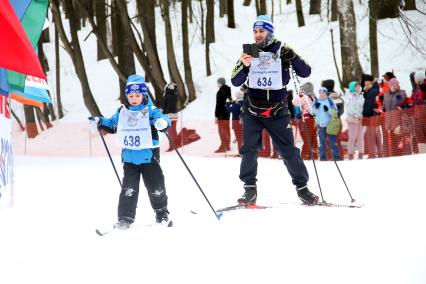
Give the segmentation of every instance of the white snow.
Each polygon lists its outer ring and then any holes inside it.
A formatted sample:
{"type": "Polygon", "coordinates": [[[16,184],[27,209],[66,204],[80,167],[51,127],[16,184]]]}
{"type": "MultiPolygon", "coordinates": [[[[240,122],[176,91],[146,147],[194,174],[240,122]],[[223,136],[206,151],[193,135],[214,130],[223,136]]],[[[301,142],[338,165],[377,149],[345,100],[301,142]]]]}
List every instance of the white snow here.
{"type": "MultiPolygon", "coordinates": [[[[61,62],[63,103],[67,116],[33,141],[25,140],[25,136],[14,129],[15,165],[15,192],[14,207],[0,211],[0,283],[66,283],[332,283],[426,283],[426,229],[424,225],[426,193],[424,183],[425,154],[396,158],[338,162],[353,197],[366,206],[358,209],[297,206],[298,198],[283,164],[280,160],[259,159],[259,205],[273,205],[271,209],[228,212],[218,221],[175,153],[162,153],[161,162],[165,177],[173,228],[145,226],[154,222],[154,216],[142,183],[135,229],[100,237],[95,234],[95,229],[108,227],[115,221],[119,190],[118,182],[97,133],[89,133],[86,119],[89,114],[83,104],[80,86],[68,55],[62,50],[61,62]]],[[[204,48],[197,35],[192,39],[191,58],[198,99],[180,114],[186,127],[195,128],[203,139],[183,148],[184,157],[215,209],[233,204],[243,191],[238,177],[240,158],[205,158],[219,144],[213,119],[217,77],[223,76],[229,81],[231,70],[241,50],[241,44],[251,40],[251,27],[255,14],[254,8],[243,7],[236,1],[236,30],[226,29],[226,18],[216,20],[216,43],[211,46],[213,75],[205,78],[204,48]]],[[[277,37],[288,43],[313,66],[312,77],[301,82],[312,81],[317,90],[322,79],[337,78],[332,58],[329,28],[334,29],[337,58],[340,63],[340,53],[337,23],[328,24],[317,16],[308,16],[308,1],[303,1],[306,26],[298,29],[293,6],[283,5],[283,14],[274,16],[277,37]]],[[[407,43],[398,22],[394,20],[381,20],[379,24],[379,45],[380,73],[394,69],[405,89],[410,90],[408,73],[426,65],[424,57],[407,43]]],[[[118,80],[107,60],[96,62],[96,42],[92,35],[83,45],[89,80],[97,102],[104,115],[111,115],[118,106],[118,80]]],[[[317,162],[324,197],[328,202],[350,203],[350,199],[333,162],[317,162]]],[[[369,72],[366,7],[355,1],[361,65],[369,72]]],[[[165,45],[160,14],[157,10],[157,34],[160,57],[165,67],[165,45]]],[[[181,62],[179,25],[180,14],[178,7],[173,18],[177,61],[181,62]]],[[[309,185],[313,192],[320,195],[312,162],[306,162],[311,177],[309,185]]],[[[122,171],[117,149],[113,147],[113,136],[106,139],[121,177],[122,171]]],[[[409,17],[419,25],[421,31],[425,29],[424,14],[408,12],[409,17]]],[[[44,44],[49,63],[54,63],[54,44],[44,44]]],[[[50,66],[49,83],[54,91],[54,66],[50,66]]],[[[91,29],[86,27],[80,34],[81,43],[91,29]]],[[[14,108],[18,114],[23,115],[15,103],[14,108]]],[[[424,4],[417,1],[419,8],[424,8],[424,4]]]]}
{"type": "MultiPolygon", "coordinates": [[[[258,204],[275,206],[271,209],[232,211],[224,214],[221,220],[217,220],[176,154],[164,154],[162,160],[169,200],[169,207],[175,226],[171,228],[144,226],[154,222],[154,215],[149,205],[145,188],[141,185],[140,198],[135,229],[99,237],[95,233],[95,228],[108,228],[114,221],[119,192],[119,187],[108,158],[42,158],[20,157],[16,159],[15,203],[13,209],[3,210],[0,216],[1,271],[0,280],[4,283],[292,283],[426,283],[426,230],[424,224],[426,192],[422,180],[425,154],[406,157],[345,162],[338,163],[352,194],[364,207],[359,209],[316,207],[311,208],[290,204],[299,200],[281,161],[259,159],[259,195],[258,204]],[[191,214],[190,210],[197,211],[197,215],[191,214]]],[[[186,157],[186,161],[206,194],[215,208],[232,205],[243,191],[238,178],[239,159],[220,159],[186,157]]],[[[332,162],[317,162],[325,200],[330,202],[350,203],[350,198],[332,162]]],[[[310,188],[319,195],[312,163],[306,163],[311,176],[310,188]]],[[[115,155],[114,160],[121,175],[119,157],[115,155]]]]}

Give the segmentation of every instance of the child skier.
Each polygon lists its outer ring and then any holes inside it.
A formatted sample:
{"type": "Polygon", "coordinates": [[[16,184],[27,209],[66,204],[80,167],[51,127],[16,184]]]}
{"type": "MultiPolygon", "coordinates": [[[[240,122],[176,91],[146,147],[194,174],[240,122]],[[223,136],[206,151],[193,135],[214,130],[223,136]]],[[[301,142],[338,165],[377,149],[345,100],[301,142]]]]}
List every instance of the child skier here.
{"type": "Polygon", "coordinates": [[[164,132],[171,124],[169,117],[163,114],[159,109],[154,106],[147,93],[147,88],[143,76],[136,75],[132,75],[128,78],[125,90],[126,100],[125,105],[120,107],[117,111],[111,118],[99,117],[89,117],[89,120],[96,122],[98,128],[102,129],[110,133],[117,133],[117,142],[122,148],[122,158],[124,174],[121,192],[119,197],[118,212],[118,221],[113,227],[126,230],[134,222],[135,218],[138,199],[140,176],[141,174],[148,193],[151,205],[155,212],[156,216],[156,222],[166,224],[171,227],[171,222],[169,222],[167,206],[167,198],[163,173],[159,163],[159,140],[157,130],[164,132]]]}

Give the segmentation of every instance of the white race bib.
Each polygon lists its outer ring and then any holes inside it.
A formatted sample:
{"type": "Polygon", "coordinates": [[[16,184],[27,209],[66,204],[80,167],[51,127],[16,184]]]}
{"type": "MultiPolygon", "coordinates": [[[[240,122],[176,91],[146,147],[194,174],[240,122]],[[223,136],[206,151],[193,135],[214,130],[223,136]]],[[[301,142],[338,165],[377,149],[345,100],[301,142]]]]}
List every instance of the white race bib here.
{"type": "Polygon", "coordinates": [[[155,146],[153,144],[152,137],[151,128],[148,111],[148,107],[147,107],[140,111],[130,111],[124,107],[120,110],[118,123],[117,128],[117,144],[122,148],[134,150],[140,150],[142,149],[159,147],[159,145],[155,146]]]}
{"type": "Polygon", "coordinates": [[[249,74],[249,87],[255,89],[274,90],[278,90],[283,88],[282,75],[282,67],[280,55],[280,49],[278,53],[266,52],[259,52],[259,58],[253,58],[251,64],[249,74]]]}

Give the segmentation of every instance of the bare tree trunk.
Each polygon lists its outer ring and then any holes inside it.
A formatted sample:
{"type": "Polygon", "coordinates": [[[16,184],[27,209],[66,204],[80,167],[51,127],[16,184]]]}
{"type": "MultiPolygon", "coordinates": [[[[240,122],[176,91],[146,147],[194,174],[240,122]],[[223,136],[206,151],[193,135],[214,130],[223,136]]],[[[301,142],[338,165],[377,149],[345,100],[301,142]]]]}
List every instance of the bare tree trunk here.
{"type": "Polygon", "coordinates": [[[196,98],[196,92],[193,81],[192,76],[192,70],[190,60],[189,46],[189,42],[188,37],[189,37],[188,26],[188,17],[187,13],[188,9],[188,5],[192,2],[189,0],[182,0],[182,44],[184,64],[185,74],[185,81],[187,86],[188,92],[188,102],[193,102],[196,98]]]}
{"type": "Polygon", "coordinates": [[[25,122],[27,134],[28,138],[34,138],[39,134],[35,118],[34,112],[34,108],[33,106],[25,105],[23,106],[24,108],[25,122]]]}
{"type": "Polygon", "coordinates": [[[396,18],[399,17],[399,12],[400,14],[399,8],[400,0],[378,0],[380,4],[378,12],[378,19],[392,18],[396,18]]]}
{"type": "Polygon", "coordinates": [[[227,14],[227,0],[219,0],[219,16],[220,18],[224,17],[225,14],[227,14]]]}
{"type": "Polygon", "coordinates": [[[273,23],[274,19],[274,15],[275,9],[274,4],[274,0],[271,0],[271,19],[273,23]]]}
{"type": "Polygon", "coordinates": [[[11,108],[11,113],[13,117],[14,117],[18,124],[21,131],[25,131],[26,130],[24,126],[19,118],[11,108]]]}
{"type": "Polygon", "coordinates": [[[59,8],[57,4],[57,0],[52,0],[51,2],[52,12],[54,16],[55,20],[55,24],[58,29],[59,34],[67,52],[68,52],[73,62],[77,76],[79,79],[82,88],[83,98],[85,105],[89,112],[93,116],[102,116],[92,94],[88,80],[81,49],[80,46],[77,31],[78,24],[78,20],[75,16],[71,0],[64,0],[65,3],[64,8],[67,12],[71,36],[72,41],[69,41],[64,30],[62,22],[61,15],[59,8]]]}
{"type": "Polygon", "coordinates": [[[296,9],[298,25],[300,27],[304,26],[305,24],[303,12],[303,8],[302,5],[301,0],[296,0],[296,9]]]}
{"type": "Polygon", "coordinates": [[[214,20],[214,0],[206,0],[207,6],[206,28],[206,38],[207,42],[212,43],[216,42],[215,41],[215,37],[214,20]]]}
{"type": "Polygon", "coordinates": [[[125,89],[127,78],[131,75],[136,73],[133,52],[130,46],[130,40],[128,34],[124,30],[121,20],[119,19],[120,15],[117,9],[112,9],[112,17],[114,20],[112,26],[112,31],[113,45],[117,46],[118,68],[122,74],[125,80],[119,80],[119,84],[120,88],[119,97],[120,102],[124,104],[126,101],[125,93],[125,89]]]}
{"type": "Polygon", "coordinates": [[[178,109],[182,109],[183,105],[181,104],[187,100],[187,96],[184,83],[178,68],[174,51],[173,42],[173,38],[170,20],[169,7],[169,0],[161,0],[162,15],[165,25],[165,31],[166,43],[167,55],[169,71],[171,76],[171,80],[177,84],[178,92],[181,99],[178,103],[178,109]]]}
{"type": "Polygon", "coordinates": [[[234,12],[234,0],[227,0],[227,8],[228,24],[228,28],[234,28],[236,27],[235,23],[234,12]]]}
{"type": "MultiPolygon", "coordinates": [[[[43,40],[44,39],[40,38],[38,44],[38,57],[41,64],[44,72],[46,75],[48,70],[49,72],[49,68],[47,59],[45,56],[43,48],[43,43],[42,45],[43,40]]],[[[46,103],[44,103],[43,120],[44,121],[47,128],[49,128],[53,127],[53,126],[50,121],[49,115],[49,111],[46,103]]]]}
{"type": "Polygon", "coordinates": [[[262,15],[267,15],[267,9],[266,0],[258,0],[259,2],[259,13],[262,15]]]}
{"type": "Polygon", "coordinates": [[[289,5],[287,4],[291,4],[291,0],[287,0],[286,4],[289,5]]]}
{"type": "MultiPolygon", "coordinates": [[[[95,0],[95,9],[96,23],[100,37],[104,43],[107,43],[107,27],[106,23],[107,21],[106,8],[106,4],[105,0],[95,0]]],[[[103,51],[103,50],[98,41],[97,46],[97,60],[99,61],[107,58],[107,56],[103,51]]]]}
{"type": "Polygon", "coordinates": [[[188,9],[189,15],[189,21],[192,25],[194,18],[193,9],[192,5],[192,1],[189,1],[188,9]]]}
{"type": "Polygon", "coordinates": [[[376,1],[372,1],[370,0],[368,4],[369,4],[369,40],[370,44],[371,72],[372,75],[377,78],[379,77],[379,64],[378,55],[377,32],[377,20],[378,6],[378,2],[376,1]]]}
{"type": "Polygon", "coordinates": [[[363,72],[361,65],[359,61],[358,52],[356,29],[356,21],[354,12],[354,8],[352,0],[338,0],[339,31],[340,33],[341,57],[342,61],[342,81],[344,86],[347,86],[349,82],[360,79],[363,72]]]}
{"type": "Polygon", "coordinates": [[[210,76],[212,72],[211,73],[210,60],[210,54],[209,45],[215,41],[214,24],[214,0],[206,0],[207,6],[206,28],[206,48],[205,52],[206,58],[206,70],[207,76],[210,76]]]}
{"type": "Polygon", "coordinates": [[[60,85],[61,87],[60,72],[60,58],[59,39],[57,27],[55,27],[55,65],[56,71],[55,69],[56,89],[56,95],[57,103],[58,115],[59,119],[63,118],[64,116],[61,98],[61,90],[60,85]]]}
{"type": "Polygon", "coordinates": [[[331,21],[333,22],[338,20],[338,13],[337,4],[338,0],[331,0],[331,21]]]}
{"type": "Polygon", "coordinates": [[[405,0],[404,10],[417,10],[416,5],[416,1],[414,0],[405,0]]]}
{"type": "Polygon", "coordinates": [[[309,14],[312,15],[317,14],[321,14],[321,0],[310,0],[310,7],[309,14]]]}
{"type": "MultiPolygon", "coordinates": [[[[126,33],[130,39],[129,43],[131,48],[136,56],[138,60],[145,72],[145,77],[151,79],[155,90],[163,90],[166,84],[166,83],[162,75],[160,76],[154,76],[154,72],[150,65],[150,62],[145,54],[147,52],[139,46],[135,35],[132,28],[132,23],[130,18],[128,14],[126,0],[114,0],[117,6],[121,16],[120,17],[123,27],[126,33]]],[[[142,42],[141,35],[136,31],[140,42],[142,42]]],[[[156,98],[161,98],[161,93],[156,94],[156,98]]]]}
{"type": "Polygon", "coordinates": [[[204,14],[204,9],[202,0],[200,0],[199,3],[201,18],[201,24],[200,22],[201,30],[201,43],[204,44],[205,42],[205,35],[204,14]]]}
{"type": "MultiPolygon", "coordinates": [[[[158,51],[156,41],[155,9],[155,0],[137,0],[138,16],[140,20],[143,33],[144,37],[144,47],[146,51],[149,63],[152,69],[153,76],[155,76],[159,78],[166,84],[164,77],[164,73],[159,59],[158,51]]],[[[161,104],[163,88],[159,89],[157,85],[153,85],[155,90],[157,104],[161,104]]],[[[152,80],[151,78],[148,79],[152,80]]]]}
{"type": "Polygon", "coordinates": [[[335,50],[334,43],[333,29],[330,29],[331,37],[332,50],[333,56],[333,60],[335,65],[336,71],[337,74],[340,87],[343,91],[344,87],[340,73],[339,68],[337,62],[335,50]]]}
{"type": "MultiPolygon", "coordinates": [[[[95,22],[94,12],[93,7],[90,2],[83,2],[83,0],[75,0],[80,2],[82,8],[85,15],[86,15],[89,22],[92,28],[92,33],[96,36],[97,40],[97,47],[101,50],[103,55],[104,55],[108,58],[111,65],[121,81],[126,82],[128,77],[124,74],[122,69],[116,61],[112,52],[108,49],[107,43],[100,32],[99,28],[95,22]]],[[[115,40],[116,33],[112,33],[112,45],[115,50],[113,54],[118,55],[121,52],[119,44],[121,44],[122,39],[118,40],[115,40]]],[[[112,19],[112,24],[113,28],[119,24],[115,23],[120,20],[118,16],[118,12],[116,8],[115,8],[113,3],[113,9],[111,9],[112,19]]],[[[121,33],[124,33],[123,29],[121,29],[121,33]]]]}
{"type": "Polygon", "coordinates": [[[244,0],[243,5],[244,6],[250,6],[251,4],[251,0],[244,0]]]}

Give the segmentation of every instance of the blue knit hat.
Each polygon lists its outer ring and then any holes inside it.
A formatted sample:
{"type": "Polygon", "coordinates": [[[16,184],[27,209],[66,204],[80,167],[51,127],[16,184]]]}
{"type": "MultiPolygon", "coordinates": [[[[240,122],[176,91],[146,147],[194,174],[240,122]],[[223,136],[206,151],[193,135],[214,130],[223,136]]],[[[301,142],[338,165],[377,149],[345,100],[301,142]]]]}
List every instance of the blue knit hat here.
{"type": "Polygon", "coordinates": [[[328,95],[328,91],[327,88],[323,87],[320,87],[319,89],[319,93],[323,93],[322,92],[328,95]]]}
{"type": "Polygon", "coordinates": [[[270,17],[266,15],[259,15],[253,25],[253,30],[260,28],[260,29],[265,30],[271,34],[273,34],[274,30],[274,25],[270,17]]]}
{"type": "Polygon", "coordinates": [[[125,91],[125,95],[127,96],[131,93],[135,93],[140,94],[147,95],[147,88],[144,77],[143,76],[134,74],[129,76],[126,84],[125,91]]]}

